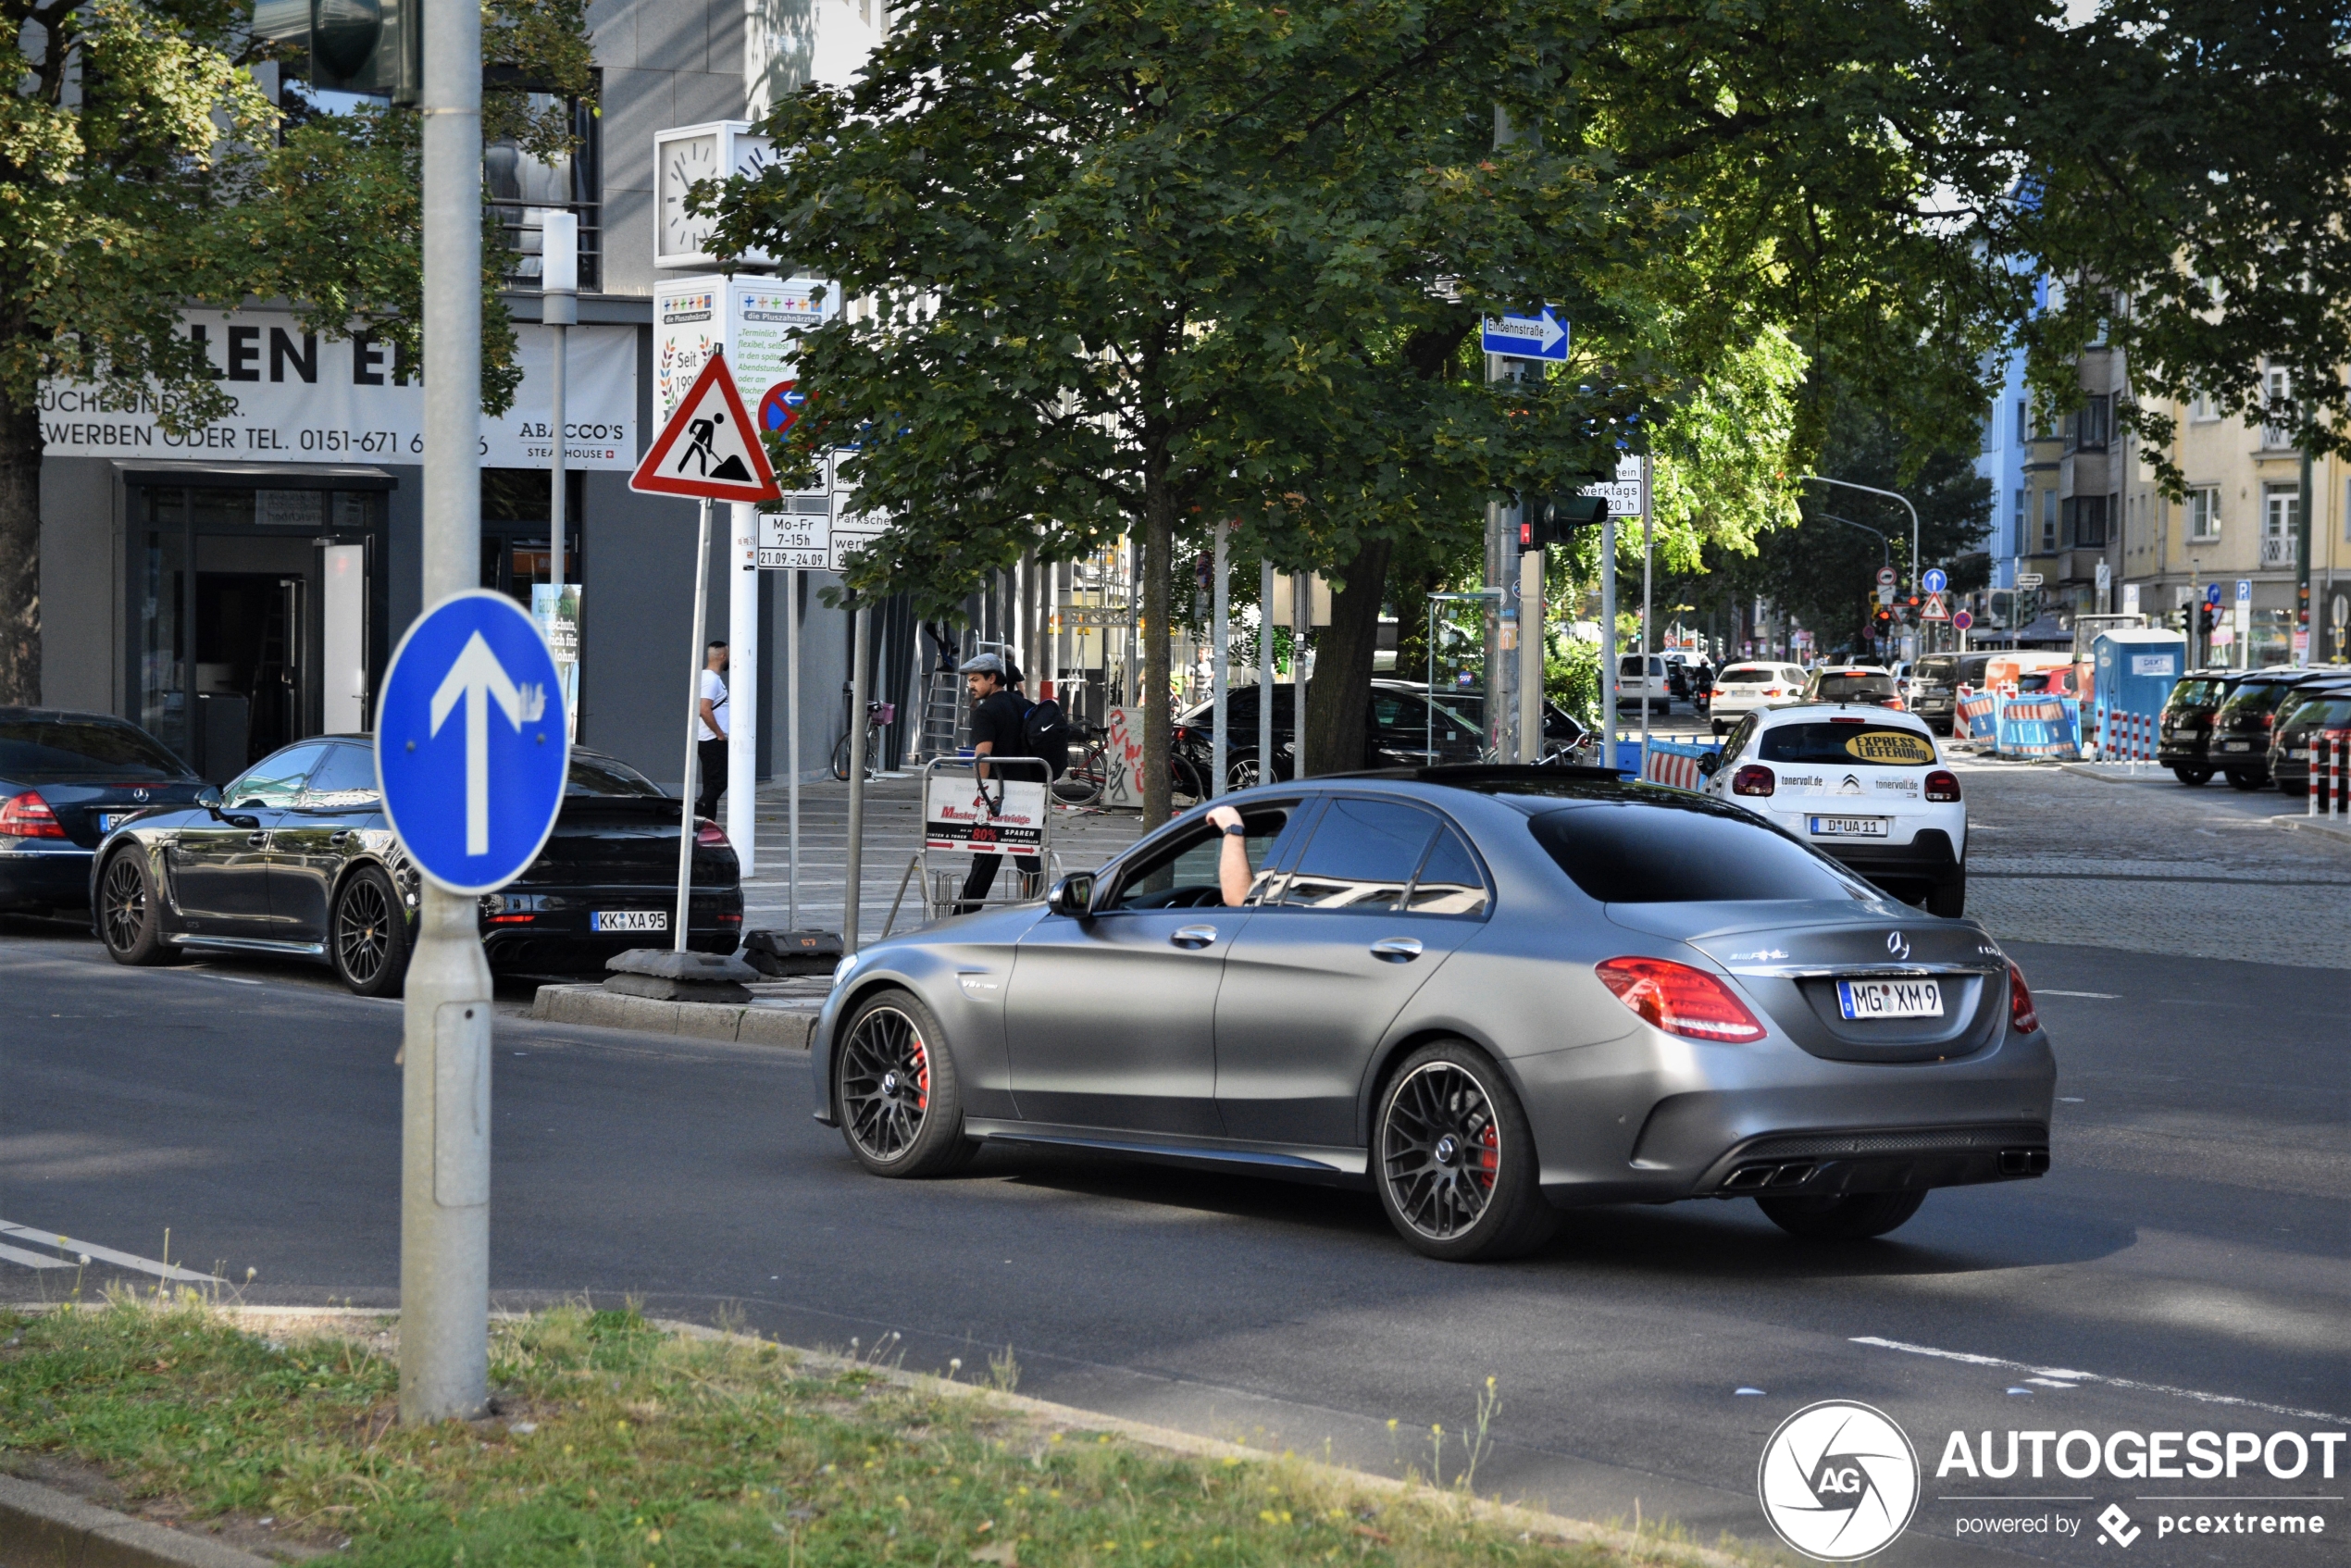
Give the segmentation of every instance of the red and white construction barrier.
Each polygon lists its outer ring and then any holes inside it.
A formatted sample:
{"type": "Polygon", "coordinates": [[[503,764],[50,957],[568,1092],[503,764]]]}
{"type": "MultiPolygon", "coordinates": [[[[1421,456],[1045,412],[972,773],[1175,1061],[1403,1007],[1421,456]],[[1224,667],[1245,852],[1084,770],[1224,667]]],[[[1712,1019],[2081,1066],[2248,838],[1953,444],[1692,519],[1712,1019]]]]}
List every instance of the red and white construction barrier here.
{"type": "Polygon", "coordinates": [[[2103,760],[2136,763],[2156,761],[2158,723],[2153,716],[2109,709],[2104,715],[2104,728],[2098,738],[2099,754],[2103,760]]]}
{"type": "Polygon", "coordinates": [[[1666,751],[1652,741],[1643,776],[1648,780],[1687,790],[1698,791],[1703,784],[1704,775],[1699,771],[1698,754],[1666,751]]]}
{"type": "Polygon", "coordinates": [[[2306,797],[2306,815],[2351,816],[2351,803],[2345,801],[2346,773],[2351,773],[2351,729],[2333,729],[2312,733],[2309,742],[2309,768],[2306,797]]]}

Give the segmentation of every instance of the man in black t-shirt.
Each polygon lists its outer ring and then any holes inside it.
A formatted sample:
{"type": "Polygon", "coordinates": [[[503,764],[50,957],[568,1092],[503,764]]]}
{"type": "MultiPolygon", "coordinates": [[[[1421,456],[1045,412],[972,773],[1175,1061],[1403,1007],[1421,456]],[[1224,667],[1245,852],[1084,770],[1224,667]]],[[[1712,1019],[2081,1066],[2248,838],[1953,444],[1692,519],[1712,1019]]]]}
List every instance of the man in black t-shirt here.
{"type": "MultiPolygon", "coordinates": [[[[1027,755],[1024,728],[1027,706],[1012,688],[1008,667],[1001,655],[985,652],[961,665],[972,703],[969,723],[973,752],[977,758],[1027,755]]],[[[1003,857],[998,853],[975,853],[957,914],[976,912],[990,889],[1003,857]]],[[[1041,858],[1032,855],[1015,856],[1025,893],[1032,892],[1042,874],[1041,858]]],[[[984,760],[976,764],[974,771],[984,793],[991,770],[984,760]]],[[[1019,777],[1029,778],[1035,770],[1019,770],[1019,777]]]]}

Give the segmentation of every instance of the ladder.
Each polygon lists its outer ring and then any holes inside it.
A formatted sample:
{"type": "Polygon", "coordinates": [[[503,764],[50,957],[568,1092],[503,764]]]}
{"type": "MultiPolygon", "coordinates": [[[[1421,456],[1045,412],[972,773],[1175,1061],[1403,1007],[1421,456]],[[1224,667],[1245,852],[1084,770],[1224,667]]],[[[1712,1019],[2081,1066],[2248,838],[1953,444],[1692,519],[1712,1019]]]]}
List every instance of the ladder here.
{"type": "Polygon", "coordinates": [[[965,694],[962,677],[954,672],[931,669],[926,676],[918,747],[923,760],[929,761],[956,754],[965,718],[964,707],[965,694]]]}

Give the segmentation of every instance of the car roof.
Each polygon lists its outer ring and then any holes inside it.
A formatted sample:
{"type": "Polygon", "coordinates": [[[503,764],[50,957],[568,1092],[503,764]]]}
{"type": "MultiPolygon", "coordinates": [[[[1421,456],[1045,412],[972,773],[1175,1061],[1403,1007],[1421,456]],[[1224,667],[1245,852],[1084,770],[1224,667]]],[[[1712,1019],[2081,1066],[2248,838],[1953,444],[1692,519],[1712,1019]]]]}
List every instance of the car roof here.
{"type": "Polygon", "coordinates": [[[1924,721],[1906,712],[1866,703],[1778,703],[1755,711],[1765,728],[1773,728],[1783,723],[1841,716],[1850,721],[1908,728],[1923,734],[1932,734],[1924,721]]]}

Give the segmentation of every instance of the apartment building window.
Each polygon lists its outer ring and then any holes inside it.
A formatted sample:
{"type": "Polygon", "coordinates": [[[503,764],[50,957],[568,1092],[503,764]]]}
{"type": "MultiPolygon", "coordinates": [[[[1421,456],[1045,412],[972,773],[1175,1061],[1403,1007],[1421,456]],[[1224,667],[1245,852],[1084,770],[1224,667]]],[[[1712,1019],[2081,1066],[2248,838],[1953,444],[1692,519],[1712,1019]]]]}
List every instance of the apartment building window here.
{"type": "Polygon", "coordinates": [[[2041,532],[2039,554],[2052,554],[2057,550],[2059,535],[2058,496],[2054,490],[2044,490],[2041,493],[2041,532]]]}
{"type": "Polygon", "coordinates": [[[2104,450],[2108,445],[2111,398],[2103,394],[2087,398],[2078,416],[2078,447],[2083,450],[2104,450]]]}
{"type": "Polygon", "coordinates": [[[1988,454],[1996,450],[1996,429],[1995,407],[1986,407],[1979,421],[1979,453],[1988,454]]]}
{"type": "Polygon", "coordinates": [[[2030,417],[2030,404],[2028,399],[2019,398],[2015,404],[2015,423],[2016,442],[2019,446],[2024,445],[2032,439],[2030,417]]]}
{"type": "Polygon", "coordinates": [[[2013,524],[2011,535],[2017,553],[2023,553],[2028,536],[2030,520],[2029,508],[2029,491],[2020,488],[2013,494],[2013,524]]]}
{"type": "Polygon", "coordinates": [[[2069,547],[2102,548],[2106,544],[2108,498],[2101,496],[2084,496],[2066,499],[2063,504],[2065,536],[2069,547]]]}
{"type": "MultiPolygon", "coordinates": [[[[483,148],[485,198],[506,248],[514,254],[505,274],[508,283],[527,289],[540,286],[541,241],[546,216],[553,211],[571,211],[578,216],[578,287],[584,293],[601,291],[601,122],[593,99],[558,98],[535,92],[527,93],[534,113],[562,105],[567,109],[576,150],[569,157],[545,162],[505,139],[483,148]]],[[[499,67],[486,73],[490,85],[498,86],[499,67]]],[[[507,90],[524,90],[518,82],[507,90]]]]}
{"type": "Polygon", "coordinates": [[[2186,496],[2187,541],[2192,543],[2216,542],[2220,537],[2220,492],[2218,487],[2200,487],[2189,490],[2186,496]]]}
{"type": "Polygon", "coordinates": [[[2295,566],[2299,518],[2299,494],[2297,485],[2274,485],[2265,488],[2260,561],[2262,568],[2282,568],[2295,566]]]}
{"type": "MultiPolygon", "coordinates": [[[[2273,411],[2279,410],[2290,398],[2290,379],[2284,369],[2270,369],[2264,379],[2265,408],[2273,411]]],[[[2261,431],[2261,444],[2264,449],[2282,449],[2292,446],[2292,435],[2286,427],[2265,419],[2261,431]]]]}
{"type": "Polygon", "coordinates": [[[2198,391],[2193,393],[2189,403],[2189,416],[2191,422],[2200,423],[2217,421],[2222,415],[2217,400],[2208,392],[2198,391]]]}

